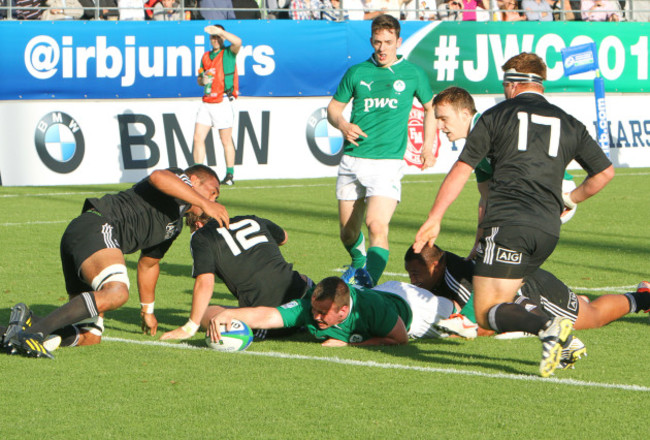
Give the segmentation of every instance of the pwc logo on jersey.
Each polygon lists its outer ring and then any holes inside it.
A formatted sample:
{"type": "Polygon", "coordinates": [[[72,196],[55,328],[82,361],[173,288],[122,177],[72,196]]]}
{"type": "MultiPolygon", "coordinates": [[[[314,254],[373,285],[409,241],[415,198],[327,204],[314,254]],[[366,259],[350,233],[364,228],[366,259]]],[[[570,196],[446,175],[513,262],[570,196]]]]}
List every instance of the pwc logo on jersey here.
{"type": "Polygon", "coordinates": [[[55,172],[63,174],[69,173],[75,170],[80,164],[84,156],[85,148],[84,136],[80,127],[76,120],[66,113],[55,111],[47,114],[39,120],[36,127],[34,140],[36,149],[39,157],[44,164],[50,169],[55,172]]]}
{"type": "Polygon", "coordinates": [[[368,112],[373,109],[379,109],[387,107],[391,109],[397,109],[398,101],[396,98],[366,98],[363,100],[364,106],[364,112],[368,112]]]}
{"type": "Polygon", "coordinates": [[[288,303],[281,305],[280,308],[286,309],[290,309],[298,306],[299,305],[298,301],[294,300],[293,300],[288,303]]]}
{"type": "Polygon", "coordinates": [[[522,254],[521,252],[517,252],[512,250],[506,249],[499,247],[496,253],[496,261],[499,262],[509,264],[517,265],[521,264],[522,254]]]}
{"type": "Polygon", "coordinates": [[[329,166],[337,166],[343,154],[343,138],[341,132],[329,124],[327,120],[327,109],[324,107],[313,112],[308,118],[306,128],[306,137],[307,143],[312,154],[319,162],[329,166]]]}

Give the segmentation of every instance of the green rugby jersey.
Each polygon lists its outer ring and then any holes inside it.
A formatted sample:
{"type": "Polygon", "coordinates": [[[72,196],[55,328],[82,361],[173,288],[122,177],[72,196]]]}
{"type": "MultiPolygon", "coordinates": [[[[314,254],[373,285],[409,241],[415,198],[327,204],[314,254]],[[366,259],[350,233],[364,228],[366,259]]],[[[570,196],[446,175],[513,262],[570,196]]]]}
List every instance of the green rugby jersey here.
{"type": "Polygon", "coordinates": [[[351,156],[375,159],[402,159],[407,145],[408,118],[412,108],[414,95],[423,104],[429,102],[433,97],[433,92],[424,70],[399,56],[397,61],[389,67],[379,67],[372,56],[368,60],[351,67],[344,75],[333,98],[337,101],[346,103],[353,99],[350,122],[359,126],[368,136],[357,139],[358,147],[345,140],[343,152],[351,156]]]}
{"type": "Polygon", "coordinates": [[[311,334],[320,340],[332,338],[348,342],[361,342],[376,337],[383,337],[389,334],[400,316],[408,330],[412,321],[412,312],[407,302],[402,298],[392,293],[372,290],[350,286],[351,303],[348,317],[340,324],[321,330],[313,318],[311,311],[311,303],[312,289],[301,299],[292,301],[277,308],[283,319],[284,327],[296,327],[305,326],[311,334]]]}

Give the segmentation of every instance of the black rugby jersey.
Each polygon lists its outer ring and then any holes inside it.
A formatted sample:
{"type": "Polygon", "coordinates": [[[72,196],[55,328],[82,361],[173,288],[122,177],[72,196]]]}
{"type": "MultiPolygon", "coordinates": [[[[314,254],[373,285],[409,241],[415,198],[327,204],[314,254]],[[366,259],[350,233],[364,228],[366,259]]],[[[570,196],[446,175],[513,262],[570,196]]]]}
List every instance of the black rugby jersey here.
{"type": "Polygon", "coordinates": [[[220,227],[216,220],[211,220],[203,227],[194,232],[191,239],[191,248],[193,260],[193,277],[207,273],[213,273],[224,282],[229,290],[238,300],[240,306],[278,306],[290,300],[300,296],[306,285],[298,272],[293,271],[292,264],[286,262],[278,246],[285,238],[285,233],[282,228],[269,220],[250,215],[231,217],[229,228],[220,227]]]}
{"type": "MultiPolygon", "coordinates": [[[[153,186],[147,177],[128,189],[114,194],[107,194],[100,198],[86,198],[82,212],[93,209],[100,213],[114,228],[112,237],[117,239],[123,254],[129,254],[142,249],[145,255],[158,259],[162,258],[173,242],[181,232],[183,224],[183,216],[190,207],[186,202],[165,194],[153,186]]],[[[191,186],[189,178],[178,168],[169,168],[186,183],[191,186]]]]}
{"type": "Polygon", "coordinates": [[[444,276],[439,285],[435,287],[433,293],[436,295],[445,297],[459,304],[461,309],[468,301],[473,292],[472,280],[474,269],[474,262],[470,260],[469,261],[451,252],[445,251],[444,256],[446,266],[444,276]]]}
{"type": "Polygon", "coordinates": [[[574,158],[590,176],[605,170],[611,163],[581,122],[546,100],[544,96],[538,93],[525,92],[502,102],[485,112],[467,138],[466,144],[458,159],[475,168],[486,155],[495,173],[489,184],[488,200],[485,217],[479,227],[515,225],[536,227],[554,236],[559,237],[560,217],[563,208],[562,193],[562,181],[566,167],[574,158]]]}

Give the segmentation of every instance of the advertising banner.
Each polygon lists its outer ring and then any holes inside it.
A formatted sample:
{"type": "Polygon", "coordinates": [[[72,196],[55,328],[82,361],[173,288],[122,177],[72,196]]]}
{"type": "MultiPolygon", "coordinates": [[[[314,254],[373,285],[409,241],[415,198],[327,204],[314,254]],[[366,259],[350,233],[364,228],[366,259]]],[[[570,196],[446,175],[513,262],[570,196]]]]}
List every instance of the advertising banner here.
{"type": "MultiPolygon", "coordinates": [[[[0,71],[0,99],[103,99],[195,97],[201,93],[195,81],[201,56],[209,47],[209,39],[203,29],[210,21],[154,22],[112,22],[90,21],[56,22],[5,21],[0,23],[0,49],[3,55],[3,67],[0,71]]],[[[532,51],[543,57],[549,66],[547,92],[592,92],[594,72],[564,77],[561,53],[563,48],[584,43],[595,43],[601,72],[609,92],[637,93],[647,89],[648,71],[648,31],[644,23],[518,22],[412,22],[402,22],[402,54],[428,71],[434,91],[453,85],[462,86],[474,94],[501,93],[501,65],[510,57],[522,51],[532,51]]],[[[272,97],[287,96],[331,96],[346,69],[370,56],[372,50],[369,43],[370,21],[343,22],[276,20],[266,21],[234,20],[221,23],[244,40],[237,61],[242,96],[272,97]]]]}
{"type": "MultiPolygon", "coordinates": [[[[105,101],[56,100],[44,101],[6,101],[0,108],[0,116],[5,128],[0,131],[0,173],[3,185],[55,185],[135,182],[156,169],[172,166],[186,167],[192,162],[192,141],[195,119],[200,100],[196,98],[105,101]]],[[[236,153],[236,177],[243,180],[258,179],[335,177],[341,153],[342,141],[341,133],[328,124],[326,117],[327,97],[306,98],[241,98],[237,101],[237,116],[233,131],[236,153]]],[[[646,108],[646,96],[608,96],[608,107],[612,116],[609,120],[611,159],[616,167],[650,167],[650,112],[636,110],[646,108]]],[[[576,96],[550,95],[548,100],[578,116],[595,138],[596,114],[591,95],[576,96]]],[[[452,144],[442,134],[438,160],[435,167],[422,172],[415,166],[407,166],[407,174],[432,173],[446,173],[456,160],[463,145],[462,141],[452,144]]],[[[214,167],[221,178],[225,173],[223,152],[217,132],[213,132],[207,142],[207,164],[214,167]]],[[[412,146],[422,145],[418,110],[414,107],[409,125],[409,136],[412,146]]],[[[476,100],[477,110],[483,111],[500,101],[502,97],[478,96],[476,100]]],[[[415,163],[411,154],[410,149],[406,161],[415,163]]]]}

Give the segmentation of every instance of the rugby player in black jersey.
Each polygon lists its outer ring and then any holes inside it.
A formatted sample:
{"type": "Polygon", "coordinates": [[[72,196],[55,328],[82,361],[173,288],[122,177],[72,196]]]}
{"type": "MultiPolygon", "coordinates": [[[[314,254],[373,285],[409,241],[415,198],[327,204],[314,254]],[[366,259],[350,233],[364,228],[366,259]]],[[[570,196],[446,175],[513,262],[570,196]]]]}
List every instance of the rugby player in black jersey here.
{"type": "Polygon", "coordinates": [[[194,165],[183,172],[179,169],[157,170],[130,189],[98,198],[86,199],[81,214],[69,224],[61,239],[61,258],[69,302],[42,318],[35,317],[23,302],[12,307],[9,325],[3,337],[3,349],[31,357],[53,357],[43,345],[45,338],[57,330],[66,345],[89,345],[99,343],[103,329],[102,313],[121,307],[129,298],[129,282],[124,255],[141,250],[137,268],[138,289],[142,306],[141,314],[143,330],[156,334],[158,324],[154,314],[155,287],[159,274],[159,262],[181,231],[183,217],[187,212],[204,213],[217,219],[220,224],[228,226],[229,218],[226,209],[215,201],[219,194],[219,181],[213,170],[203,165],[194,165]]]}
{"type": "MultiPolygon", "coordinates": [[[[524,279],[524,284],[517,293],[514,302],[525,307],[530,311],[549,317],[566,317],[574,323],[574,328],[579,330],[598,328],[606,325],[630,313],[646,312],[650,311],[650,283],[644,281],[639,284],[636,291],[623,294],[604,294],[590,302],[586,297],[576,295],[570,288],[552,274],[542,269],[538,269],[524,279]]],[[[455,302],[463,315],[459,316],[452,315],[449,320],[442,321],[437,325],[446,330],[464,337],[471,337],[492,335],[492,331],[477,329],[472,325],[475,321],[472,302],[474,262],[463,258],[451,252],[442,250],[436,245],[425,245],[419,253],[415,253],[412,247],[408,249],[404,257],[405,269],[409,275],[411,284],[425,289],[439,296],[445,297],[455,302]]],[[[570,336],[570,341],[564,347],[560,365],[562,369],[572,366],[579,357],[587,351],[584,345],[578,338],[570,336]]]]}
{"type": "Polygon", "coordinates": [[[440,232],[440,225],[445,212],[457,197],[474,169],[483,158],[487,157],[494,173],[489,185],[486,213],[479,227],[484,229],[473,279],[477,323],[483,328],[499,332],[522,331],[538,335],[542,343],[541,377],[549,377],[560,363],[562,347],[571,334],[571,321],[565,318],[548,319],[530,312],[513,302],[524,277],[536,271],[553,251],[559,238],[560,216],[564,206],[582,202],[600,191],[614,176],[613,166],[582,123],[547,101],[543,95],[546,66],[543,60],[535,54],[521,53],[503,64],[505,100],[485,112],[467,138],[466,144],[458,159],[442,183],[428,217],[416,235],[414,250],[418,253],[426,244],[433,245],[440,232]],[[563,196],[561,186],[566,167],[574,158],[589,175],[574,191],[563,196]]]}
{"type": "MultiPolygon", "coordinates": [[[[197,331],[212,296],[216,277],[222,280],[230,292],[238,299],[239,307],[252,307],[259,306],[276,307],[302,297],[313,283],[308,277],[293,270],[292,264],[286,262],[280,251],[279,247],[287,242],[288,238],[286,231],[272,221],[251,215],[232,217],[228,227],[224,227],[208,217],[189,214],[186,222],[193,232],[191,240],[191,251],[193,259],[193,270],[192,275],[195,279],[190,317],[185,325],[164,334],[160,339],[186,339],[192,337],[197,331]]],[[[281,336],[291,332],[280,330],[259,330],[254,334],[259,340],[267,336],[281,336]]],[[[210,309],[223,309],[223,306],[211,305],[210,309]]]]}

